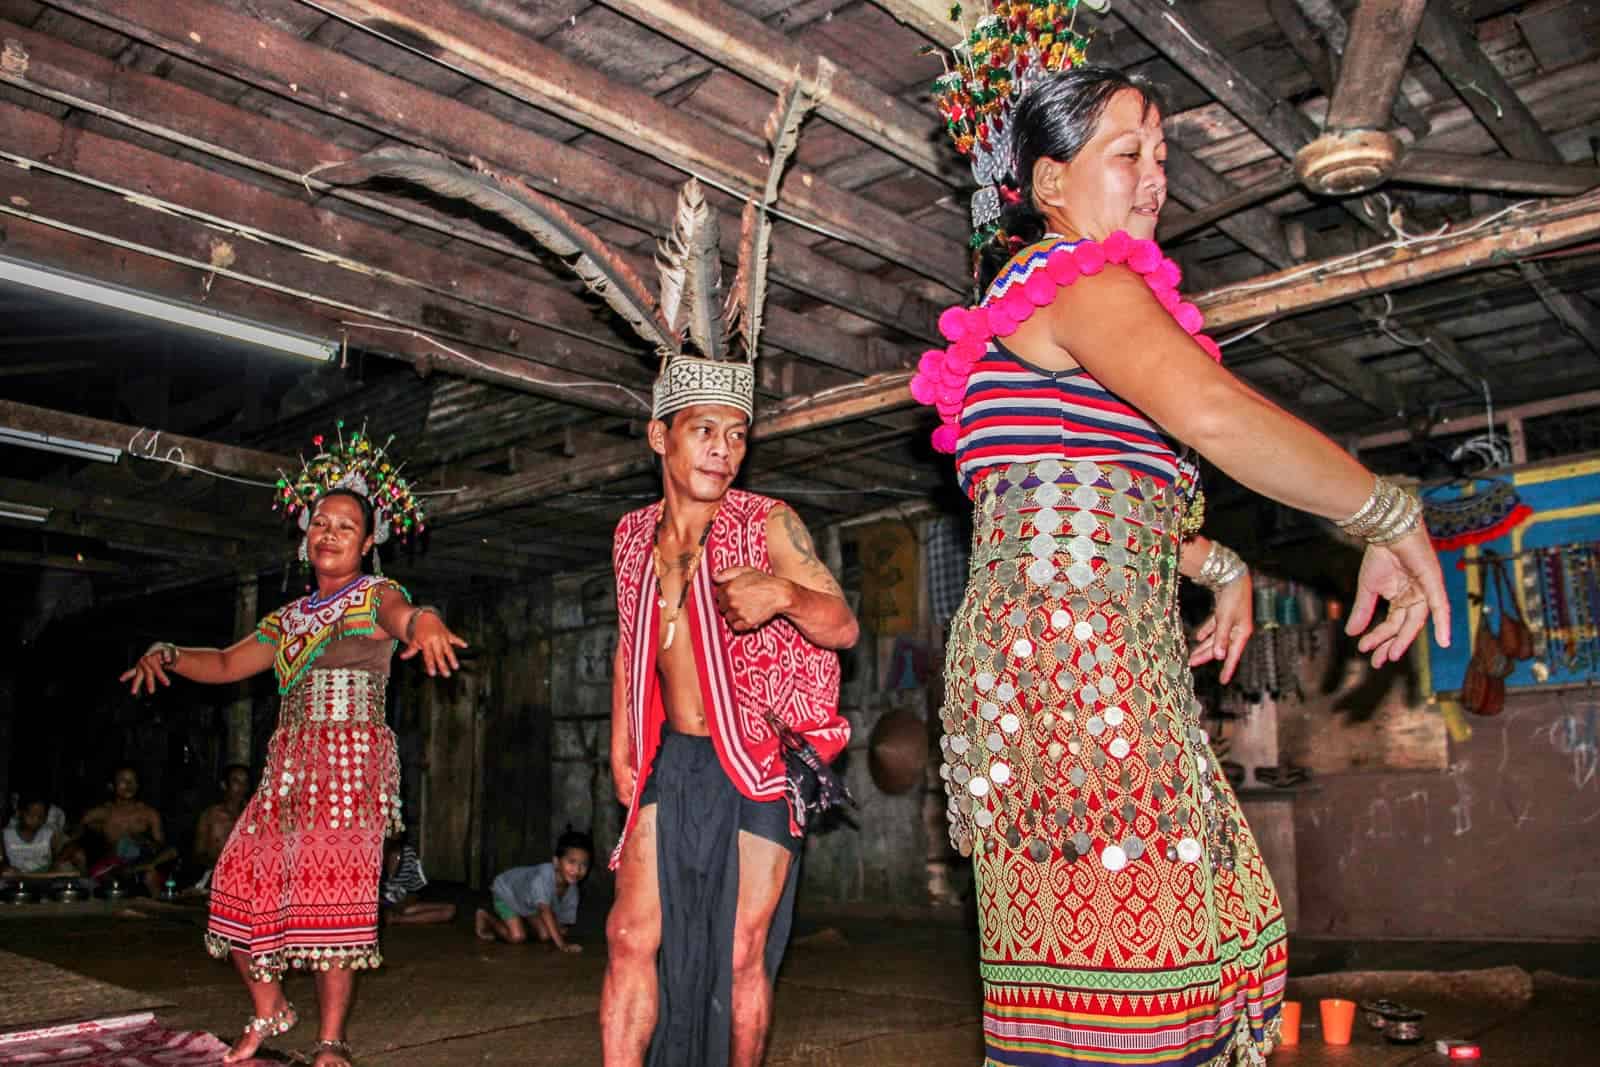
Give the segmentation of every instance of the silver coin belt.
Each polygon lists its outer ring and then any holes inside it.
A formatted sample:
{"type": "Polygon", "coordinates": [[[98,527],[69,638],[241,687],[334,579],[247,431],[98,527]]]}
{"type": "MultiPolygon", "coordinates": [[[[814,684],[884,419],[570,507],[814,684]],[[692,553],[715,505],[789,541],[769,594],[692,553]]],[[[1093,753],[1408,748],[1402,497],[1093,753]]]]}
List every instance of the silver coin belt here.
{"type": "Polygon", "coordinates": [[[1229,830],[1212,783],[1220,774],[1199,725],[1176,603],[1178,503],[1173,489],[1109,463],[1045,461],[1011,465],[984,479],[976,494],[971,578],[965,603],[952,625],[947,656],[942,775],[948,786],[952,844],[966,855],[976,848],[1018,850],[1037,863],[1095,857],[1110,871],[1138,860],[1157,842],[1167,860],[1196,863],[1206,850],[1220,863],[1224,852],[1202,849],[1201,838],[1217,843],[1229,830]]]}
{"type": "Polygon", "coordinates": [[[306,722],[367,724],[384,722],[387,678],[372,671],[356,669],[313,669],[281,698],[280,725],[298,725],[306,722]]]}

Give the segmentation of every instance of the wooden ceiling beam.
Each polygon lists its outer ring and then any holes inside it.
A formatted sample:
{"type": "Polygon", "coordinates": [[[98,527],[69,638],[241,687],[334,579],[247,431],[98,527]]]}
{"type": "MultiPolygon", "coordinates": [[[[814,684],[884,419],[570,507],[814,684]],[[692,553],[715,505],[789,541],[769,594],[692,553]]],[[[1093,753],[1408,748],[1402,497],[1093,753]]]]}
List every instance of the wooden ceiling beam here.
{"type": "Polygon", "coordinates": [[[145,500],[137,500],[101,493],[92,493],[0,476],[0,498],[79,516],[89,516],[142,526],[176,530],[184,533],[243,543],[287,544],[287,529],[283,524],[259,521],[238,516],[222,516],[145,500]]]}
{"type": "Polygon", "coordinates": [[[1447,0],[1429,0],[1417,37],[1417,45],[1440,70],[1460,98],[1496,142],[1513,158],[1559,164],[1565,160],[1513,87],[1503,77],[1480,48],[1474,31],[1451,12],[1447,0]]]}
{"type": "MultiPolygon", "coordinates": [[[[353,158],[352,151],[265,116],[241,111],[205,95],[71,47],[56,39],[0,21],[0,34],[18,61],[0,68],[0,80],[131,128],[301,187],[300,175],[319,164],[353,158]]],[[[304,183],[336,199],[450,236],[528,263],[533,274],[543,276],[547,267],[537,251],[459,217],[431,210],[420,202],[330,186],[309,177],[304,183]]],[[[773,347],[858,373],[873,371],[870,343],[769,302],[765,335],[773,347]]],[[[527,296],[543,294],[535,303],[557,320],[552,325],[582,334],[610,331],[596,319],[596,306],[553,285],[540,286],[502,272],[502,280],[527,296]]],[[[320,207],[315,213],[331,230],[351,222],[320,207]]],[[[455,285],[451,294],[470,299],[475,286],[455,285]]],[[[919,312],[913,320],[932,333],[931,317],[919,312]]]]}
{"type": "Polygon", "coordinates": [[[1538,264],[1525,261],[1518,265],[1520,271],[1548,310],[1563,326],[1581,339],[1593,355],[1600,356],[1600,313],[1580,294],[1568,294],[1550,282],[1538,264]]]}
{"type": "MultiPolygon", "coordinates": [[[[774,93],[780,92],[798,70],[808,75],[831,62],[786,34],[719,0],[601,0],[604,4],[774,93]]],[[[846,69],[838,66],[830,72],[827,92],[820,98],[817,113],[875,147],[949,186],[964,184],[954,165],[956,154],[942,149],[943,127],[933,109],[914,107],[846,69]]]]}
{"type": "MultiPolygon", "coordinates": [[[[394,338],[406,336],[437,355],[438,363],[468,377],[482,378],[490,367],[469,352],[496,354],[523,367],[521,383],[525,390],[614,413],[641,414],[648,407],[642,397],[651,380],[642,359],[552,330],[436,296],[427,300],[417,289],[342,265],[330,266],[304,254],[214,226],[132,198],[112,195],[40,170],[6,169],[0,176],[0,189],[10,203],[0,204],[0,214],[23,214],[30,220],[100,240],[109,248],[134,249],[197,271],[190,302],[207,302],[214,277],[224,277],[249,287],[277,292],[323,310],[334,337],[345,336],[362,348],[379,352],[394,351],[394,338]],[[574,373],[562,365],[588,367],[603,377],[574,373]]],[[[130,278],[136,289],[145,287],[137,271],[130,278]]],[[[258,321],[273,321],[259,312],[248,313],[258,321]]]]}
{"type": "MultiPolygon", "coordinates": [[[[67,438],[88,443],[127,450],[142,431],[137,427],[0,399],[0,427],[67,438]]],[[[212,471],[255,480],[274,481],[281,471],[295,469],[296,457],[212,442],[199,438],[162,431],[160,441],[161,449],[179,448],[186,462],[212,471]]]]}
{"type": "MultiPolygon", "coordinates": [[[[1427,243],[1384,251],[1362,264],[1339,263],[1339,257],[1251,280],[1249,290],[1226,288],[1194,298],[1212,329],[1236,327],[1422,284],[1480,268],[1498,265],[1600,236],[1600,201],[1593,197],[1577,200],[1558,201],[1507,217],[1483,229],[1453,237],[1448,234],[1427,243]]],[[[1467,232],[1474,225],[1470,219],[1455,229],[1467,232]]]]}
{"type": "MultiPolygon", "coordinates": [[[[652,234],[667,234],[673,225],[677,192],[596,156],[506,122],[484,111],[379,71],[352,58],[203,0],[164,0],[160,5],[82,0],[58,0],[63,10],[320,112],[459,159],[479,158],[499,172],[517,175],[538,191],[652,234]],[[206,28],[197,41],[189,36],[193,25],[206,28]]],[[[13,62],[0,67],[0,79],[175,143],[447,234],[461,229],[459,221],[356,190],[333,189],[310,174],[319,164],[350,160],[360,154],[259,114],[243,112],[205,95],[8,23],[0,23],[13,62]]],[[[783,285],[919,338],[935,339],[938,308],[903,285],[853,271],[797,242],[779,241],[772,248],[772,277],[783,285]]],[[[721,216],[724,258],[736,260],[739,231],[737,214],[721,216]]],[[[485,241],[486,232],[470,226],[458,235],[509,255],[527,254],[508,241],[485,241]]],[[[779,347],[786,325],[781,314],[772,318],[769,336],[779,347]]]]}
{"type": "MultiPolygon", "coordinates": [[[[543,44],[447,0],[317,0],[317,9],[333,11],[353,24],[390,42],[422,42],[419,52],[508,95],[680,169],[725,184],[745,196],[758,196],[766,183],[766,171],[758,152],[742,141],[665,104],[643,90],[619,83],[543,44]]],[[[966,252],[957,243],[929,242],[926,231],[897,212],[835,188],[804,168],[792,167],[779,188],[782,209],[850,243],[961,292],[967,279],[966,252]]]]}
{"type": "MultiPolygon", "coordinates": [[[[234,315],[316,335],[336,338],[349,328],[341,324],[351,313],[322,308],[302,298],[290,296],[198,266],[180,263],[138,248],[108,244],[105,238],[71,232],[28,218],[7,201],[0,200],[7,254],[44,265],[183,302],[202,304],[234,315]]],[[[373,351],[409,361],[421,374],[437,369],[572,403],[581,402],[575,390],[595,391],[606,383],[461,342],[444,351],[412,334],[382,333],[382,342],[366,346],[373,351]]]]}
{"type": "Polygon", "coordinates": [[[268,281],[310,289],[330,301],[358,303],[395,316],[410,315],[419,329],[452,333],[461,339],[571,371],[581,367],[638,385],[651,380],[643,354],[598,322],[596,306],[554,285],[540,285],[407,240],[393,233],[213,171],[88,131],[72,130],[54,118],[0,101],[0,121],[9,131],[0,153],[18,158],[26,169],[5,179],[36,213],[50,214],[50,206],[70,211],[74,197],[84,202],[84,224],[112,223],[111,233],[147,243],[197,234],[182,252],[268,281]],[[108,202],[127,225],[94,216],[95,201],[108,202]]]}

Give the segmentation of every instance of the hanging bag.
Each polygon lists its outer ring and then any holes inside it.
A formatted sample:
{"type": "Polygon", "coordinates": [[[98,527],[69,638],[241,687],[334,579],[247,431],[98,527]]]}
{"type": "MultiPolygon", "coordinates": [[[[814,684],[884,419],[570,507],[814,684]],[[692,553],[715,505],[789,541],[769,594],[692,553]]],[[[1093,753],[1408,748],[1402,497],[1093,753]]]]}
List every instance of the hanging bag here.
{"type": "Polygon", "coordinates": [[[1515,594],[1515,587],[1507,571],[1506,560],[1496,557],[1490,566],[1500,603],[1501,621],[1499,635],[1499,643],[1503,652],[1512,662],[1532,658],[1534,651],[1532,632],[1526,622],[1515,594]]]}
{"type": "Polygon", "coordinates": [[[1487,596],[1479,600],[1476,632],[1471,656],[1462,686],[1461,697],[1463,705],[1469,712],[1484,716],[1498,715],[1504,709],[1505,691],[1504,678],[1510,671],[1511,662],[1500,647],[1498,636],[1487,625],[1486,612],[1487,596]]]}

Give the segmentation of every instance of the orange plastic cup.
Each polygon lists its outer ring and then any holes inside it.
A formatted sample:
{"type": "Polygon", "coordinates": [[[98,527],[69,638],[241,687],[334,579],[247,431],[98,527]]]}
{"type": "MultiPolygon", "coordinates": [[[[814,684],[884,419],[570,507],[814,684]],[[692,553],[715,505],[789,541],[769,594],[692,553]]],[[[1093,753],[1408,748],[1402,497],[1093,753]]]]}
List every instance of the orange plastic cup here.
{"type": "Polygon", "coordinates": [[[1280,1046],[1294,1046],[1299,1044],[1302,1008],[1301,1003],[1296,1001],[1284,1001],[1281,1006],[1282,1021],[1279,1042],[1280,1046]]]}
{"type": "Polygon", "coordinates": [[[1347,999],[1329,998],[1319,1002],[1324,1042],[1331,1045],[1349,1045],[1352,1028],[1356,1010],[1356,1003],[1347,999]]]}

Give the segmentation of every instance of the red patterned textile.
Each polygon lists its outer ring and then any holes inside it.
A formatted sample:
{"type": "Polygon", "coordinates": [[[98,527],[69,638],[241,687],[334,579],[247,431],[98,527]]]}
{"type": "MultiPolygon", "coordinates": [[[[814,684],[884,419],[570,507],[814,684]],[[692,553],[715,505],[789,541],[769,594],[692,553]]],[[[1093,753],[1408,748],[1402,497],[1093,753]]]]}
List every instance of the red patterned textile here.
{"type": "MultiPolygon", "coordinates": [[[[749,634],[734,634],[716,610],[711,575],[736,565],[771,572],[766,536],[767,520],[780,501],[740,490],[729,490],[713,522],[702,566],[697,569],[685,609],[706,706],[710,735],[723,768],[742,794],[754,800],[772,800],[784,795],[785,769],[777,738],[765,718],[769,710],[811,743],[823,760],[831,762],[849,741],[849,724],[837,714],[840,672],[837,654],[810,644],[791,623],[780,617],[749,634]]],[[[630,743],[639,773],[624,830],[610,859],[616,868],[653,760],[664,718],[655,663],[659,630],[658,584],[652,564],[652,545],[663,505],[661,501],[625,515],[616,527],[613,558],[617,584],[621,657],[625,665],[630,743]]],[[[800,833],[791,816],[791,833],[800,833]]]]}
{"type": "Polygon", "coordinates": [[[324,603],[305,598],[269,616],[258,633],[293,634],[301,650],[298,663],[279,657],[279,671],[294,670],[292,685],[281,701],[279,723],[269,743],[261,781],[235,827],[214,869],[206,943],[210,952],[221,959],[236,949],[249,952],[255,978],[279,978],[288,968],[375,967],[382,963],[376,936],[383,838],[400,831],[399,764],[394,735],[385,723],[385,691],[394,641],[373,639],[377,599],[389,583],[365,578],[324,603]],[[315,617],[321,623],[308,632],[305,620],[315,617]],[[303,659],[310,647],[317,666],[303,659]]]}
{"type": "Polygon", "coordinates": [[[0,1036],[0,1067],[30,1067],[43,1064],[66,1067],[207,1067],[219,1063],[228,1046],[210,1033],[173,1031],[157,1024],[149,1012],[134,1015],[58,1026],[42,1030],[24,1031],[0,1036]]]}

